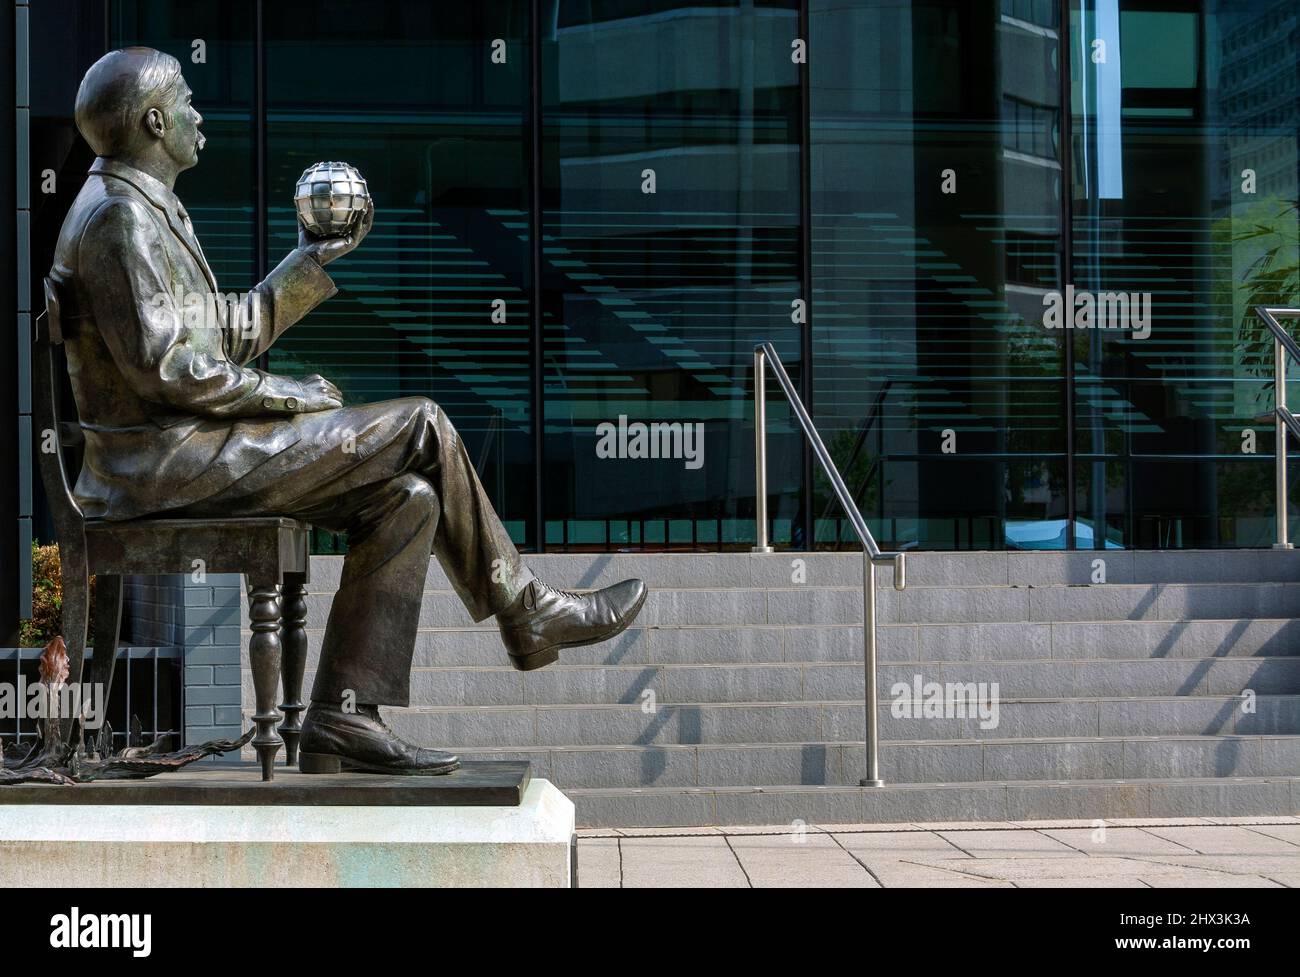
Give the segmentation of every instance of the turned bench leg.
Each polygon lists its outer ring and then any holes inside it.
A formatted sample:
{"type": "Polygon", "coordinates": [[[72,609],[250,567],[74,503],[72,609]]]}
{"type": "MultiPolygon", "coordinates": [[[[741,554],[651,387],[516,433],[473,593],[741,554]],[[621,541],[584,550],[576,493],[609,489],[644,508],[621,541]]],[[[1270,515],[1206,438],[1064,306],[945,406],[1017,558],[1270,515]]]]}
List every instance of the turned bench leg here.
{"type": "Polygon", "coordinates": [[[287,765],[292,767],[297,764],[302,725],[301,715],[306,707],[302,700],[302,690],[307,652],[307,639],[305,627],[307,612],[305,573],[285,573],[282,591],[282,608],[283,620],[281,633],[282,653],[281,671],[284,701],[278,706],[285,718],[278,730],[285,744],[287,765]]]}
{"type": "Polygon", "coordinates": [[[249,651],[256,703],[256,712],[253,718],[257,728],[252,744],[256,750],[261,767],[263,781],[272,781],[275,757],[283,742],[274,726],[280,718],[275,706],[280,676],[281,654],[280,627],[281,614],[278,588],[275,583],[249,581],[249,609],[251,634],[249,651]]]}

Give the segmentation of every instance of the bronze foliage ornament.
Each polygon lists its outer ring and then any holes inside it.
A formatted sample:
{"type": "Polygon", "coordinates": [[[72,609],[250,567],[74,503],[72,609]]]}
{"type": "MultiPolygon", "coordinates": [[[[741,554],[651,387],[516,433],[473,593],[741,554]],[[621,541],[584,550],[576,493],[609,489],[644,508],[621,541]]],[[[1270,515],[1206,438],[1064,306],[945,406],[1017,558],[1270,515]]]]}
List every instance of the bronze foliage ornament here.
{"type": "MultiPolygon", "coordinates": [[[[29,746],[21,741],[9,742],[0,753],[0,785],[38,782],[69,785],[107,779],[140,779],[178,769],[205,757],[237,751],[252,739],[256,729],[251,729],[237,740],[215,740],[170,752],[164,750],[170,733],[144,744],[139,718],[133,717],[131,733],[124,748],[114,753],[112,726],[106,722],[93,733],[84,727],[83,716],[75,717],[71,745],[63,742],[58,708],[52,708],[41,718],[38,738],[29,746]]],[[[41,695],[47,696],[51,704],[57,703],[69,673],[68,656],[63,638],[57,635],[45,648],[40,658],[41,695]]]]}

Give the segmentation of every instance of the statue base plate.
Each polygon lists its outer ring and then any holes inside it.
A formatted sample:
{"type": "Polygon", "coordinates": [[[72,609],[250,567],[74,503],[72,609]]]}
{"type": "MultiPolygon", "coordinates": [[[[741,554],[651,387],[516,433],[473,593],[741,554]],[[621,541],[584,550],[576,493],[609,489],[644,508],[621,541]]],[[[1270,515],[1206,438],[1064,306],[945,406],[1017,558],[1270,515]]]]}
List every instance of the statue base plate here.
{"type": "Polygon", "coordinates": [[[527,762],[480,762],[441,777],[392,777],[362,774],[304,775],[279,767],[274,782],[262,783],[254,765],[189,770],[142,781],[108,781],[64,787],[43,784],[15,785],[0,789],[0,887],[163,887],[174,886],[297,887],[568,887],[574,885],[574,804],[547,780],[530,779],[527,762]]]}
{"type": "Polygon", "coordinates": [[[406,776],[354,773],[304,775],[295,768],[276,766],[274,781],[263,782],[257,763],[207,762],[144,779],[99,780],[72,786],[38,783],[8,785],[0,788],[0,809],[7,804],[43,803],[62,804],[170,804],[398,806],[518,806],[522,801],[531,777],[528,761],[469,761],[451,774],[435,776],[406,776]]]}

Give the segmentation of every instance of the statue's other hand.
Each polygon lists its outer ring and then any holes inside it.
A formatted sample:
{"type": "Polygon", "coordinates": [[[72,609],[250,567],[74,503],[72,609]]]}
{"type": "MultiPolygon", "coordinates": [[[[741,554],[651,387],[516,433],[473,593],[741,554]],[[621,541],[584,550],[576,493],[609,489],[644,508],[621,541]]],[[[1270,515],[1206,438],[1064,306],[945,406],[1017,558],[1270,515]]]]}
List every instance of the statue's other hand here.
{"type": "Polygon", "coordinates": [[[368,203],[366,211],[346,235],[339,237],[320,237],[312,234],[299,222],[299,249],[312,256],[322,267],[355,249],[369,232],[374,220],[375,208],[373,198],[368,203]]]}
{"type": "Polygon", "coordinates": [[[300,379],[299,384],[303,392],[301,404],[303,412],[314,412],[342,407],[342,395],[336,386],[316,373],[300,379]]]}

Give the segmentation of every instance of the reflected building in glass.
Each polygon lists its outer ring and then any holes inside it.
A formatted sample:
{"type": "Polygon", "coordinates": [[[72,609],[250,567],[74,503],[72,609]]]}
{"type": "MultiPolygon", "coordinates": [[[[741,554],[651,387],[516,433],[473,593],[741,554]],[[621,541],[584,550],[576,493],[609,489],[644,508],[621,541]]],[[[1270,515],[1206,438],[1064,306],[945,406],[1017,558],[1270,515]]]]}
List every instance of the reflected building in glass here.
{"type": "MultiPolygon", "coordinates": [[[[200,166],[178,183],[223,290],[247,290],[296,242],[292,184],[317,159],[346,159],[367,176],[379,213],[361,249],[331,269],[341,291],[276,343],[262,366],[277,373],[324,373],[354,402],[414,395],[435,398],[454,420],[516,542],[529,550],[745,550],[754,542],[753,345],[774,342],[882,546],[926,549],[1248,547],[1273,541],[1271,349],[1249,309],[1260,302],[1298,302],[1297,128],[1300,123],[1300,14],[1288,0],[489,0],[464,5],[391,0],[52,0],[30,7],[31,57],[31,275],[36,276],[91,160],[69,118],[77,78],[106,48],[144,43],[180,57],[210,138],[200,166]],[[1047,328],[1044,308],[1066,291],[1150,296],[1151,330],[1047,328]],[[644,458],[626,437],[602,446],[602,431],[658,422],[702,433],[699,445],[644,458]],[[39,191],[44,169],[58,174],[55,192],[39,191]]],[[[768,410],[771,539],[791,549],[850,547],[852,535],[776,392],[768,410]]],[[[30,533],[49,539],[37,492],[30,533]]],[[[337,552],[347,541],[319,534],[317,548],[337,552]]]]}

